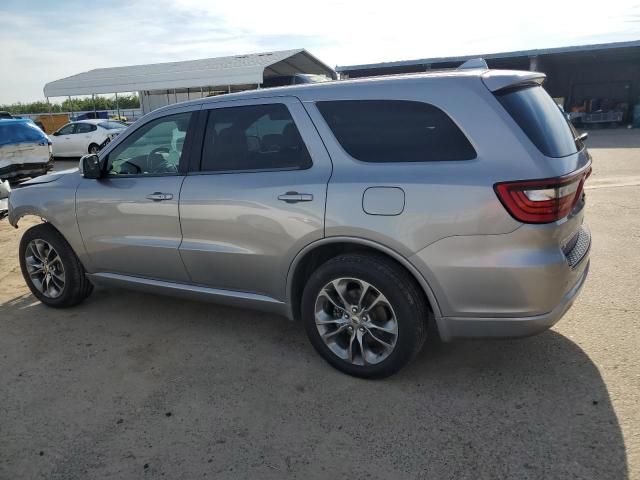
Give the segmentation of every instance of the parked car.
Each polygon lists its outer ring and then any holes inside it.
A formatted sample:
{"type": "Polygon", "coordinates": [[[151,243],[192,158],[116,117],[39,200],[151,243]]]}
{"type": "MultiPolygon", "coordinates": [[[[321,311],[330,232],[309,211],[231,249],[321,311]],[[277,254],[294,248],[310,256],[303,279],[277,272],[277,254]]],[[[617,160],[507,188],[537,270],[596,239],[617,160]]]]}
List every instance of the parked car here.
{"type": "Polygon", "coordinates": [[[313,346],[331,365],[351,375],[382,378],[399,370],[422,348],[429,326],[445,341],[461,337],[509,337],[535,334],[555,324],[575,300],[587,277],[591,236],[583,223],[584,183],[591,170],[591,157],[542,86],[544,73],[478,69],[286,87],[201,99],[158,109],[137,122],[97,155],[84,156],[79,170],[38,179],[11,193],[9,220],[14,226],[24,214],[36,214],[47,221],[26,231],[20,243],[20,260],[24,278],[37,299],[53,307],[71,307],[89,296],[93,284],[112,285],[267,310],[301,321],[313,346]]]}
{"type": "Polygon", "coordinates": [[[0,119],[0,180],[7,179],[15,180],[26,177],[36,177],[44,174],[53,168],[52,152],[51,143],[45,133],[29,119],[0,119]]]}
{"type": "Polygon", "coordinates": [[[50,138],[53,144],[53,153],[55,157],[78,157],[88,153],[97,153],[103,143],[108,143],[126,128],[126,125],[116,121],[100,119],[92,119],[90,120],[84,120],[68,123],[52,134],[50,138]]]}
{"type": "Polygon", "coordinates": [[[0,111],[0,119],[9,119],[13,118],[13,115],[10,113],[6,111],[0,111]]]}

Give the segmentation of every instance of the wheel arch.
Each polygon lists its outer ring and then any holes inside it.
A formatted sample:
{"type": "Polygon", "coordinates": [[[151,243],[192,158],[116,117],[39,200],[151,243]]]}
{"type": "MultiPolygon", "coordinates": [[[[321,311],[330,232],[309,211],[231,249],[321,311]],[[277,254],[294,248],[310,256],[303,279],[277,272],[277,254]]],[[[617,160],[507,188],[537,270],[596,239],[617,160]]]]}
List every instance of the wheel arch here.
{"type": "Polygon", "coordinates": [[[439,306],[432,289],[424,277],[413,264],[395,250],[373,241],[357,237],[339,236],[324,238],[308,245],[298,253],[292,262],[288,271],[286,287],[288,317],[294,320],[300,319],[300,307],[302,292],[306,279],[317,266],[342,253],[367,251],[382,255],[392,260],[409,273],[419,285],[425,296],[433,315],[440,336],[444,337],[443,323],[439,306]]]}
{"type": "Polygon", "coordinates": [[[26,205],[10,209],[9,218],[9,223],[17,230],[20,219],[32,217],[40,219],[41,223],[46,223],[60,234],[65,240],[82,265],[86,269],[89,263],[87,257],[83,248],[77,248],[82,246],[76,242],[72,242],[66,234],[65,236],[65,231],[55,220],[55,219],[48,216],[37,207],[33,205],[26,205]]]}

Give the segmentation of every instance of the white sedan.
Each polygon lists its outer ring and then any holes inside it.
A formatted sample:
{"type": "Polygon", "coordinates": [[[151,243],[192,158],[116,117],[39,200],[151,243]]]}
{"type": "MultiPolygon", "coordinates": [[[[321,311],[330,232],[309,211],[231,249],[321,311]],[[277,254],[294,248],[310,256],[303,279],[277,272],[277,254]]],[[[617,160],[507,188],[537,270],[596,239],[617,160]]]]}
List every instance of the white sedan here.
{"type": "Polygon", "coordinates": [[[52,144],[54,157],[79,157],[88,153],[97,153],[100,149],[103,143],[110,141],[127,127],[125,124],[113,120],[99,119],[88,119],[69,123],[59,129],[50,136],[52,144]]]}

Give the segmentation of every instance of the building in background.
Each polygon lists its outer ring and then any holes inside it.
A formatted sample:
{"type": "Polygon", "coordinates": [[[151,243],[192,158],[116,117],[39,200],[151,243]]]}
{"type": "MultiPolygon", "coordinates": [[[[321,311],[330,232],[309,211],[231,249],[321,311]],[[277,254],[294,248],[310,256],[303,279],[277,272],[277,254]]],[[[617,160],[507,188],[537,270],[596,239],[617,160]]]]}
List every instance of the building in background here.
{"type": "Polygon", "coordinates": [[[44,86],[45,97],[68,97],[84,95],[115,94],[125,92],[138,92],[143,113],[147,113],[162,106],[213,95],[259,88],[265,81],[270,85],[302,82],[316,80],[315,76],[331,79],[337,78],[336,72],[304,49],[289,50],[176,62],[97,69],[50,82],[44,86]]]}
{"type": "Polygon", "coordinates": [[[544,87],[569,114],[576,123],[589,124],[631,122],[635,105],[639,104],[640,88],[640,41],[614,43],[523,51],[401,61],[335,67],[341,78],[351,78],[420,72],[456,68],[469,59],[480,57],[484,59],[490,68],[540,71],[548,75],[544,87]]]}

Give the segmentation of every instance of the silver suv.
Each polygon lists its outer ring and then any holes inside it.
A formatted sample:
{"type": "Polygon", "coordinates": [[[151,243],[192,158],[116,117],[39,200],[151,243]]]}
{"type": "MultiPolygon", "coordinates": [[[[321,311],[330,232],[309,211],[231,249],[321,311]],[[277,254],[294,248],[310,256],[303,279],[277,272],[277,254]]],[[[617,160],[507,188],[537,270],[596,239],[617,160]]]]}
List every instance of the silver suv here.
{"type": "Polygon", "coordinates": [[[30,213],[46,221],[26,231],[20,245],[20,261],[25,280],[36,298],[53,307],[71,307],[90,295],[93,284],[113,285],[272,311],[302,322],[314,348],[334,367],[358,377],[384,377],[397,371],[421,349],[428,327],[446,341],[457,337],[520,336],[541,332],[557,322],[574,301],[587,276],[590,235],[583,223],[583,185],[591,170],[589,153],[542,86],[544,74],[531,72],[468,70],[267,89],[198,100],[155,110],[128,129],[98,155],[86,155],[79,169],[41,177],[12,192],[9,200],[11,225],[30,213]]]}

